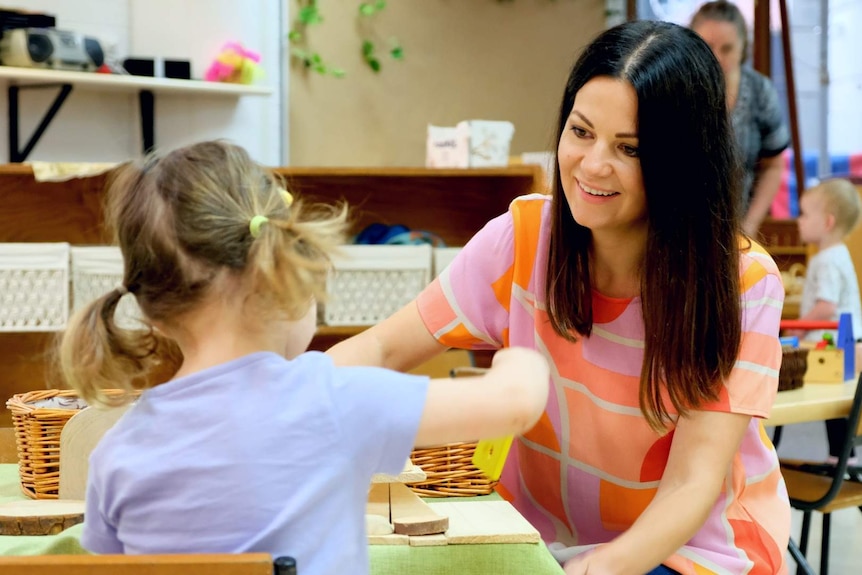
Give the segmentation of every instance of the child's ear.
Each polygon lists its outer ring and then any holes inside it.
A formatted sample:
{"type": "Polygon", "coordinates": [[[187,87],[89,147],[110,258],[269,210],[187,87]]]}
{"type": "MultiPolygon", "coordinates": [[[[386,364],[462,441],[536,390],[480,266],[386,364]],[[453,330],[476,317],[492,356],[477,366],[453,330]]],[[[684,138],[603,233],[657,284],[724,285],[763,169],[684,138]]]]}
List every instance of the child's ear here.
{"type": "Polygon", "coordinates": [[[827,231],[833,231],[836,226],[836,215],[827,212],[825,222],[827,231]]]}

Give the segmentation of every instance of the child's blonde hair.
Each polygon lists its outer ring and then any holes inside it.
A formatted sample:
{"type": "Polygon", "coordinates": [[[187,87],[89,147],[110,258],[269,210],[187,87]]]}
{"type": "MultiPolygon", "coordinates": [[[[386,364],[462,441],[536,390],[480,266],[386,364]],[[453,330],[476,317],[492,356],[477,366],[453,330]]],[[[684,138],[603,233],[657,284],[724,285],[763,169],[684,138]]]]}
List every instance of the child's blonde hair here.
{"type": "Polygon", "coordinates": [[[835,218],[836,226],[841,232],[842,236],[849,234],[857,225],[862,214],[862,202],[855,185],[845,178],[834,178],[823,181],[809,191],[821,194],[827,212],[835,218]]]}
{"type": "Polygon", "coordinates": [[[199,303],[221,272],[238,274],[248,283],[251,295],[249,313],[299,319],[308,309],[312,298],[325,299],[325,277],[330,265],[330,255],[345,238],[346,206],[307,206],[285,193],[284,184],[273,173],[254,162],[243,148],[220,141],[199,143],[122,167],[109,185],[105,217],[123,254],[124,274],[122,285],[89,304],[72,317],[59,345],[59,367],[65,382],[91,404],[111,403],[102,391],[109,388],[132,389],[150,386],[155,374],[172,376],[183,359],[177,344],[151,326],[144,330],[128,330],[118,327],[113,318],[118,302],[126,292],[133,294],[147,319],[161,325],[175,326],[183,315],[199,303]]]}

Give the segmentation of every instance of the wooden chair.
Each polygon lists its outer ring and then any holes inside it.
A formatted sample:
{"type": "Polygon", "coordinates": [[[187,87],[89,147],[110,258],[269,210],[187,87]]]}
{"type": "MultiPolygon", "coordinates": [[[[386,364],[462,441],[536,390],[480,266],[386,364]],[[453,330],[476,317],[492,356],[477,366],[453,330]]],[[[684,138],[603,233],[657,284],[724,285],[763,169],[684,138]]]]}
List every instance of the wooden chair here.
{"type": "Polygon", "coordinates": [[[13,573],[17,575],[297,575],[296,563],[291,557],[279,557],[274,560],[268,553],[248,553],[244,554],[157,555],[52,555],[0,557],[0,573],[13,573]]]}
{"type": "Polygon", "coordinates": [[[781,460],[781,468],[786,484],[792,507],[803,512],[803,520],[798,549],[791,539],[789,550],[796,561],[799,569],[796,573],[812,573],[805,557],[807,549],[812,511],[823,513],[820,566],[820,575],[828,575],[830,524],[831,512],[855,506],[862,511],[862,473],[848,464],[853,447],[862,446],[862,374],[860,374],[854,399],[848,419],[848,432],[836,466],[789,460],[781,460]]]}

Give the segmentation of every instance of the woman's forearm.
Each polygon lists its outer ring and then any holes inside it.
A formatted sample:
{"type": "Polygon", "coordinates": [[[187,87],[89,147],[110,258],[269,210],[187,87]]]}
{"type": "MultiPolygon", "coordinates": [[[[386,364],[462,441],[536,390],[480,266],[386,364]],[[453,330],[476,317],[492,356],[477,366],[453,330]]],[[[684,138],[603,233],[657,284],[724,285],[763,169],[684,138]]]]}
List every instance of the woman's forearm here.
{"type": "Polygon", "coordinates": [[[701,485],[690,483],[662,490],[630,528],[611,542],[601,546],[587,559],[588,567],[586,572],[592,575],[642,575],[664,562],[694,536],[703,525],[716,501],[720,487],[711,488],[701,485]]]}
{"type": "Polygon", "coordinates": [[[743,221],[743,231],[751,237],[755,237],[763,221],[769,213],[771,206],[780,186],[783,166],[783,159],[781,155],[771,158],[766,158],[761,160],[755,183],[755,187],[749,207],[743,221]]]}

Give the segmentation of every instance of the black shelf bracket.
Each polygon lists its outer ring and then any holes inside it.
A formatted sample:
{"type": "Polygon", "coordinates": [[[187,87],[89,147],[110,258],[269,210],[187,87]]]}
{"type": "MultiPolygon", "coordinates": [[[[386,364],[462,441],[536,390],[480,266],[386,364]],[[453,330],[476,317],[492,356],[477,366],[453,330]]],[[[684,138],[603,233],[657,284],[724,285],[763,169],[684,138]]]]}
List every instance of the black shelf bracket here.
{"type": "MultiPolygon", "coordinates": [[[[21,86],[13,85],[8,86],[8,113],[9,161],[13,163],[24,162],[33,150],[71,92],[74,85],[67,83],[60,84],[37,84],[21,86]],[[21,90],[32,89],[57,88],[61,89],[41,120],[26,145],[22,149],[20,141],[20,104],[19,99],[21,90]]],[[[142,148],[144,154],[151,152],[155,147],[154,113],[155,109],[155,96],[151,90],[142,89],[138,93],[141,128],[142,148]]]]}
{"type": "Polygon", "coordinates": [[[8,90],[9,150],[10,162],[16,163],[25,161],[72,90],[72,84],[40,84],[23,86],[9,85],[8,90]],[[35,89],[54,88],[59,87],[59,92],[23,149],[20,147],[19,128],[19,92],[23,89],[35,89]]]}

